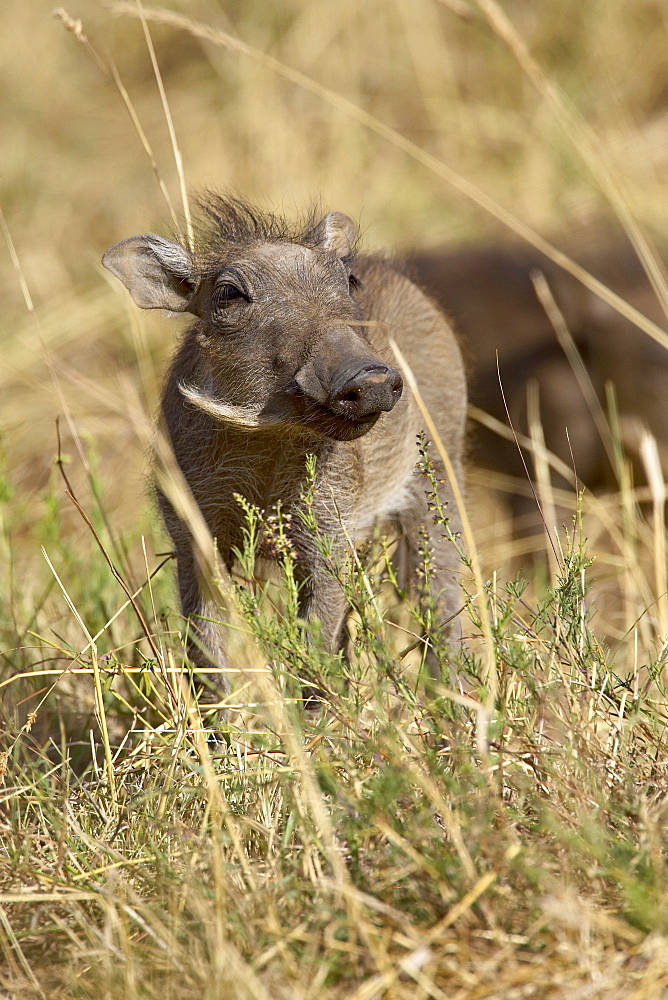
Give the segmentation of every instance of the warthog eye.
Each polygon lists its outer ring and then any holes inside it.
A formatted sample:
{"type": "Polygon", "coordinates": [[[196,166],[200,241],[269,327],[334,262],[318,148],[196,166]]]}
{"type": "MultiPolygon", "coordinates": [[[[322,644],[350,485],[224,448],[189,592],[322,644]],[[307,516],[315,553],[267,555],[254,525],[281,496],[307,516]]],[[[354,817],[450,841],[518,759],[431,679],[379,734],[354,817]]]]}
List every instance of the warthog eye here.
{"type": "Polygon", "coordinates": [[[240,299],[249,300],[244,291],[237,286],[229,282],[225,282],[216,286],[213,292],[212,299],[212,306],[214,310],[224,308],[229,304],[240,299]]]}
{"type": "Polygon", "coordinates": [[[355,275],[351,273],[349,276],[349,289],[351,293],[357,290],[363,288],[362,283],[359,278],[355,275]]]}

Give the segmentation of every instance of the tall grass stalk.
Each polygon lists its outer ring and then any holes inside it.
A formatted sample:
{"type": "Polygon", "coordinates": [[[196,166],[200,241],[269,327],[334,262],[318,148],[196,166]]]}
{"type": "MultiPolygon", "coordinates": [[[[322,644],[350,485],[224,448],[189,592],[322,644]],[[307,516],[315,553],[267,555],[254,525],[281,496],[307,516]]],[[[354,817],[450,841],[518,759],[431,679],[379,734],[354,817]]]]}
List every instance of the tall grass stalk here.
{"type": "Polygon", "coordinates": [[[614,176],[601,153],[600,140],[582,116],[554,83],[546,77],[510,20],[496,0],[474,0],[493,30],[513,54],[524,73],[555,114],[562,127],[564,134],[577,150],[590,170],[594,179],[606,196],[612,208],[618,215],[632,244],[635,248],[656,294],[668,317],[668,290],[665,271],[649,241],[634,217],[622,179],[614,176]]]}

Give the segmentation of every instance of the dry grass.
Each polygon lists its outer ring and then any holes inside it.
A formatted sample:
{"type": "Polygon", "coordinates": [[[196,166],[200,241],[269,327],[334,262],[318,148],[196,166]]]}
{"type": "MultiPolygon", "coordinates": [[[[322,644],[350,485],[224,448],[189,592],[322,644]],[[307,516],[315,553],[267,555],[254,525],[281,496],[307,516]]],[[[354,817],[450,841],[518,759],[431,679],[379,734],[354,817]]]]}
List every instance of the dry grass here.
{"type": "MultiPolygon", "coordinates": [[[[643,444],[648,486],[633,486],[621,457],[618,492],[582,500],[581,527],[570,544],[549,524],[557,552],[540,563],[529,555],[549,551],[545,537],[512,539],[502,493],[527,487],[471,471],[470,508],[485,594],[463,566],[472,600],[458,688],[422,694],[414,653],[400,657],[420,623],[392,608],[384,621],[359,569],[344,578],[361,609],[347,687],[325,654],[298,659],[299,633],[288,611],[280,624],[270,610],[276,591],[256,594],[257,607],[235,598],[233,708],[224,739],[214,742],[181,680],[182,638],[162,536],[142,486],[160,375],[173,344],[168,318],[139,315],[96,263],[110,243],[183,217],[189,190],[218,184],[290,212],[314,200],[361,218],[367,247],[420,246],[499,234],[504,224],[551,240],[605,213],[617,217],[652,268],[650,234],[665,229],[666,18],[659,1],[504,5],[516,35],[490,1],[380,0],[170,5],[182,21],[145,11],[155,61],[136,8],[85,5],[78,37],[50,16],[50,3],[11,1],[0,43],[5,89],[0,203],[15,253],[1,256],[5,341],[0,380],[2,412],[0,640],[5,782],[0,788],[0,991],[12,998],[343,998],[659,998],[668,994],[666,883],[666,589],[664,479],[652,441],[643,444]],[[294,702],[294,674],[316,670],[331,691],[330,710],[306,716],[294,702]],[[484,667],[481,633],[490,628],[497,687],[484,667]],[[523,594],[511,581],[519,565],[530,582],[523,594]],[[96,534],[64,493],[68,483],[96,534]],[[104,552],[118,570],[131,602],[110,569],[104,552]]],[[[575,494],[552,489],[545,455],[536,477],[544,510],[576,510],[575,494]]],[[[538,417],[528,443],[541,454],[538,417]]],[[[391,592],[368,565],[375,592],[391,592]]]]}

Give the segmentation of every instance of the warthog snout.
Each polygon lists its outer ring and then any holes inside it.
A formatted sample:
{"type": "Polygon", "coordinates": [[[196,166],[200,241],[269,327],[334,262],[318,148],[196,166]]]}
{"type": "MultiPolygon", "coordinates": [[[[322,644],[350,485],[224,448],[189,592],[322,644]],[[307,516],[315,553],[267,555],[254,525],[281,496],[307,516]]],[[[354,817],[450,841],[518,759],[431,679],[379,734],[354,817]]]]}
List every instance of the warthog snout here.
{"type": "Polygon", "coordinates": [[[401,374],[368,350],[370,345],[349,327],[338,327],[323,336],[315,353],[297,372],[293,383],[300,393],[304,410],[303,419],[311,427],[337,440],[351,440],[368,432],[374,425],[382,413],[391,411],[402,395],[403,381],[401,374]]]}
{"type": "Polygon", "coordinates": [[[357,361],[339,370],[327,405],[335,414],[351,420],[365,420],[384,411],[390,411],[401,397],[403,386],[403,379],[397,370],[382,363],[371,362],[360,365],[357,361]]]}

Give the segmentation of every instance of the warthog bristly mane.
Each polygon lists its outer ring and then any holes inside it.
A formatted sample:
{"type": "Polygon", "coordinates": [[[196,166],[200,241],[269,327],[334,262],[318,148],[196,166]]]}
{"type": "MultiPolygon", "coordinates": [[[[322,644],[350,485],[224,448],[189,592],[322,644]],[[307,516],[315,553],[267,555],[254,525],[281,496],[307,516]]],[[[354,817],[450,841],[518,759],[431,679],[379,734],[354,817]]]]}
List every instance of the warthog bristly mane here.
{"type": "MultiPolygon", "coordinates": [[[[194,262],[196,276],[203,278],[218,272],[231,246],[237,253],[240,247],[251,248],[262,244],[287,242],[310,248],[319,247],[322,238],[319,233],[320,211],[318,207],[314,207],[296,222],[289,222],[280,214],[259,209],[238,197],[207,190],[198,195],[196,202],[194,262]]],[[[350,265],[355,256],[354,249],[344,260],[345,264],[350,265]]]]}

